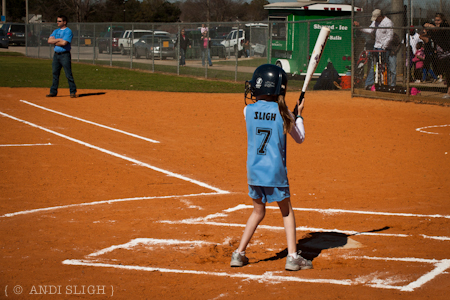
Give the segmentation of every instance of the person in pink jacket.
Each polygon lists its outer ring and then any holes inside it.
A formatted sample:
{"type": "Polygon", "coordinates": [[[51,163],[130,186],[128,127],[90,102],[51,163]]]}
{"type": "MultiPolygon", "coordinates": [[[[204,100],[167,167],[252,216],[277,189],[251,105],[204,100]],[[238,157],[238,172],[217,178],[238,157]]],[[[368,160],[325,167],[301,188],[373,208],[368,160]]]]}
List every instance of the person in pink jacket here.
{"type": "Polygon", "coordinates": [[[424,46],[423,42],[418,42],[416,46],[416,52],[414,57],[412,60],[415,64],[415,68],[414,75],[416,80],[415,83],[419,83],[421,82],[420,78],[422,77],[425,57],[424,46]]]}

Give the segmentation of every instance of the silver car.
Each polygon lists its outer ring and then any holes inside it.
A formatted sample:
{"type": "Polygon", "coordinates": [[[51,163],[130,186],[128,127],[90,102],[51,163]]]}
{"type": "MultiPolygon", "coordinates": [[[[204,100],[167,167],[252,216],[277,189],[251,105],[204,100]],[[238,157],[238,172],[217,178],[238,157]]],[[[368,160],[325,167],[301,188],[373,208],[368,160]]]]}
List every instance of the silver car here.
{"type": "Polygon", "coordinates": [[[176,54],[173,40],[167,35],[155,35],[153,38],[153,35],[145,35],[140,38],[134,45],[134,54],[136,58],[144,57],[148,59],[153,58],[151,57],[158,58],[163,60],[169,57],[176,59],[176,54]]]}

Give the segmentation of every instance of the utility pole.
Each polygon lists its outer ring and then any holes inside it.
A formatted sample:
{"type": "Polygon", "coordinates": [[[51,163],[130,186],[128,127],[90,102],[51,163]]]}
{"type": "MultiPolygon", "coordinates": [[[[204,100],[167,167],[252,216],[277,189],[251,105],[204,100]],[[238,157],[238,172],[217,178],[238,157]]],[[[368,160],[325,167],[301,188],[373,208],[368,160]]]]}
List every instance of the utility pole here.
{"type": "Polygon", "coordinates": [[[2,12],[1,21],[5,23],[6,23],[6,0],[2,0],[2,12]]]}

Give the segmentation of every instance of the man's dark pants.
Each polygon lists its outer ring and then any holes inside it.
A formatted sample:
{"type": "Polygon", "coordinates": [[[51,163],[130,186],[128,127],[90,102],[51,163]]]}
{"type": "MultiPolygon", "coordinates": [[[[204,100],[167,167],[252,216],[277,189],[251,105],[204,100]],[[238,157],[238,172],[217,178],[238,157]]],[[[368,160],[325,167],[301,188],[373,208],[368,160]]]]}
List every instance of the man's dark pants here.
{"type": "Polygon", "coordinates": [[[76,94],[77,90],[72,73],[71,64],[71,52],[65,52],[58,55],[55,51],[53,58],[52,67],[53,81],[52,86],[49,93],[57,95],[58,90],[59,80],[61,69],[63,67],[66,77],[67,77],[70,90],[70,94],[76,94]]]}

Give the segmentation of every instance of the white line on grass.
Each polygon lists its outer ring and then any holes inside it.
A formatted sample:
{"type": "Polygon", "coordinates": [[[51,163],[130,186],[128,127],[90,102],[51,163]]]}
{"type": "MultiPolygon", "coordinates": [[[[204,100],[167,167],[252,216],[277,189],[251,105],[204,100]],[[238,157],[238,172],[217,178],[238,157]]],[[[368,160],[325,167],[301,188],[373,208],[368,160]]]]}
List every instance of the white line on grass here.
{"type": "Polygon", "coordinates": [[[24,103],[44,110],[70,118],[83,122],[100,127],[114,131],[130,136],[150,142],[155,143],[159,143],[161,142],[155,140],[140,136],[135,134],[120,130],[115,128],[100,124],[90,121],[76,117],[60,112],[41,106],[38,105],[24,100],[19,100],[24,103]]]}
{"type": "Polygon", "coordinates": [[[140,166],[145,167],[164,174],[168,176],[180,179],[200,186],[214,191],[220,194],[228,194],[229,192],[214,187],[205,183],[201,182],[197,180],[191,179],[185,176],[171,172],[128,157],[93,145],[76,139],[68,136],[35,124],[12,116],[2,112],[0,114],[4,116],[31,126],[63,138],[85,146],[124,160],[128,161],[140,166]]]}
{"type": "Polygon", "coordinates": [[[45,144],[6,144],[0,145],[0,147],[14,147],[31,146],[43,146],[52,145],[51,143],[47,143],[45,144]]]}

